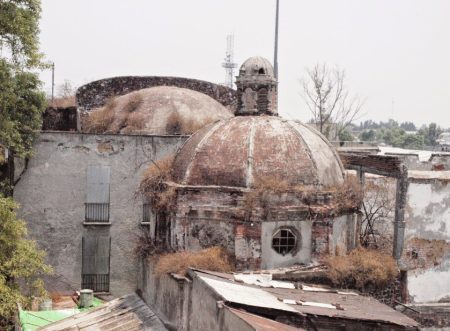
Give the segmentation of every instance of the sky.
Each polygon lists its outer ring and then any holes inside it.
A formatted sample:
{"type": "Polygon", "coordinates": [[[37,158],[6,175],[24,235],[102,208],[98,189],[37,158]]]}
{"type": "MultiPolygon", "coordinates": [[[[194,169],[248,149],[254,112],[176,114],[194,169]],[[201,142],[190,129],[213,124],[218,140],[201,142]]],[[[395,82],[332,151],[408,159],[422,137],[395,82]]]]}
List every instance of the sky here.
{"type": "MultiPolygon", "coordinates": [[[[346,74],[346,86],[351,93],[365,99],[363,115],[358,119],[412,121],[419,125],[435,122],[444,127],[450,127],[450,0],[280,0],[279,55],[279,112],[282,117],[307,121],[311,116],[300,95],[302,87],[299,81],[305,77],[305,69],[324,63],[344,69],[346,74]]],[[[225,56],[227,34],[235,35],[235,62],[240,64],[249,57],[257,55],[273,60],[275,13],[275,0],[42,0],[41,49],[47,60],[55,63],[55,86],[61,85],[66,80],[77,86],[99,79],[124,75],[155,75],[188,77],[219,83],[225,81],[225,72],[221,65],[225,56]]],[[[46,91],[51,91],[51,71],[45,71],[40,74],[46,91]]]]}

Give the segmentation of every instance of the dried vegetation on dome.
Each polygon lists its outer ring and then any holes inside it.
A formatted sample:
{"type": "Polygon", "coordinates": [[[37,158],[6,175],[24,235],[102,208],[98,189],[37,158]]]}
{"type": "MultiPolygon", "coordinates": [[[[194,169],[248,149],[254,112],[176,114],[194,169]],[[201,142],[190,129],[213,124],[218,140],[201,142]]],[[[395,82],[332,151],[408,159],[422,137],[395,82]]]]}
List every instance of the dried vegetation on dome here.
{"type": "Polygon", "coordinates": [[[182,275],[186,275],[187,271],[189,267],[219,272],[230,272],[235,270],[231,257],[225,249],[221,247],[212,247],[196,252],[189,252],[185,251],[165,254],[158,257],[155,268],[155,272],[158,277],[166,274],[173,273],[182,275]]]}
{"type": "Polygon", "coordinates": [[[289,184],[288,182],[272,177],[262,177],[255,180],[255,183],[250,191],[245,193],[244,204],[245,208],[249,211],[258,206],[262,206],[266,217],[271,207],[276,207],[277,202],[274,202],[273,196],[288,193],[292,194],[301,199],[304,204],[312,206],[311,213],[318,213],[327,214],[331,213],[336,214],[342,211],[354,210],[361,204],[363,195],[360,185],[355,177],[346,177],[342,185],[325,187],[311,185],[289,184]],[[318,199],[323,201],[317,204],[318,199]],[[323,208],[319,205],[324,203],[323,208]],[[318,196],[324,197],[319,199],[318,196]]]}
{"type": "Polygon", "coordinates": [[[84,131],[91,133],[129,133],[143,129],[145,125],[145,119],[142,113],[135,112],[142,103],[142,96],[137,93],[131,93],[121,112],[116,112],[117,102],[116,98],[110,98],[103,107],[89,113],[83,124],[84,131]]]}
{"type": "Polygon", "coordinates": [[[177,110],[168,117],[166,125],[166,133],[175,135],[178,134],[192,134],[208,124],[216,121],[214,118],[208,117],[201,119],[184,118],[177,110]]]}
{"type": "Polygon", "coordinates": [[[84,116],[82,126],[84,131],[90,133],[125,134],[149,134],[168,135],[191,134],[210,123],[234,116],[229,110],[212,98],[196,91],[168,86],[161,86],[136,91],[120,96],[108,99],[104,106],[93,110],[84,116]]]}

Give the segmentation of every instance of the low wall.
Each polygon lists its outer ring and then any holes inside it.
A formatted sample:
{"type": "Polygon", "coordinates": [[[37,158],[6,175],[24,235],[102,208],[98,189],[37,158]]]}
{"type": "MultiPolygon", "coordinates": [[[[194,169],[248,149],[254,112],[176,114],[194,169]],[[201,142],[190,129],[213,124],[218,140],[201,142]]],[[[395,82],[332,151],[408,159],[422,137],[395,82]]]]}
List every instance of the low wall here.
{"type": "Polygon", "coordinates": [[[158,86],[174,86],[189,89],[206,94],[234,112],[237,104],[236,91],[225,86],[215,84],[210,82],[193,79],[174,77],[142,76],[123,76],[104,79],[95,81],[82,86],[77,90],[76,97],[78,107],[88,110],[102,106],[108,98],[123,95],[138,90],[158,86]]]}

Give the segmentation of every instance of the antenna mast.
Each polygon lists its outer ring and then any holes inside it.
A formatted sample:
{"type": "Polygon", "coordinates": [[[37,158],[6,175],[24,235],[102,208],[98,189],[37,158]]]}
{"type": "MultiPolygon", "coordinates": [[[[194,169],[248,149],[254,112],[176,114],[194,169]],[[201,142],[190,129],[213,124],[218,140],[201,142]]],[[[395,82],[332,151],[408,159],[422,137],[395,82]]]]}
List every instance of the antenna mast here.
{"type": "Polygon", "coordinates": [[[231,35],[227,35],[227,47],[226,54],[223,64],[222,62],[222,67],[225,68],[226,75],[225,76],[225,81],[224,85],[225,85],[230,88],[233,88],[234,73],[234,69],[237,68],[237,63],[234,63],[234,34],[229,34],[231,35]]]}
{"type": "Polygon", "coordinates": [[[276,13],[275,32],[275,38],[274,57],[274,74],[276,79],[278,80],[278,35],[279,15],[279,0],[276,0],[276,13]]]}

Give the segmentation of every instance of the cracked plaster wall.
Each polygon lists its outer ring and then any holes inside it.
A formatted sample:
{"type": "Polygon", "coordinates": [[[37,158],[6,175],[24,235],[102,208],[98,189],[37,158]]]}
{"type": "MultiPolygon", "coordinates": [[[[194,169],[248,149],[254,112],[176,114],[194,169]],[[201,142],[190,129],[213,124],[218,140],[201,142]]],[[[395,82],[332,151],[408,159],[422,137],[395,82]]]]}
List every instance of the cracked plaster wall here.
{"type": "Polygon", "coordinates": [[[407,283],[409,295],[412,302],[418,303],[450,301],[450,182],[433,180],[417,182],[412,180],[409,187],[408,198],[405,219],[406,223],[405,240],[405,245],[400,265],[402,269],[406,269],[408,274],[407,283]]]}
{"type": "Polygon", "coordinates": [[[55,276],[46,280],[50,290],[71,290],[80,288],[81,279],[82,237],[88,235],[100,235],[111,236],[110,283],[110,290],[113,295],[120,296],[135,290],[137,282],[137,260],[133,254],[134,242],[141,227],[140,222],[142,218],[142,202],[134,196],[143,174],[152,159],[156,160],[176,151],[186,138],[182,136],[138,136],[116,135],[94,135],[74,133],[48,133],[41,133],[35,145],[34,154],[14,191],[14,197],[20,204],[19,216],[27,222],[30,237],[36,240],[39,247],[47,252],[47,262],[54,267],[55,276]],[[84,205],[86,197],[86,174],[88,165],[110,165],[110,225],[83,226],[85,209],[84,205]]]}

